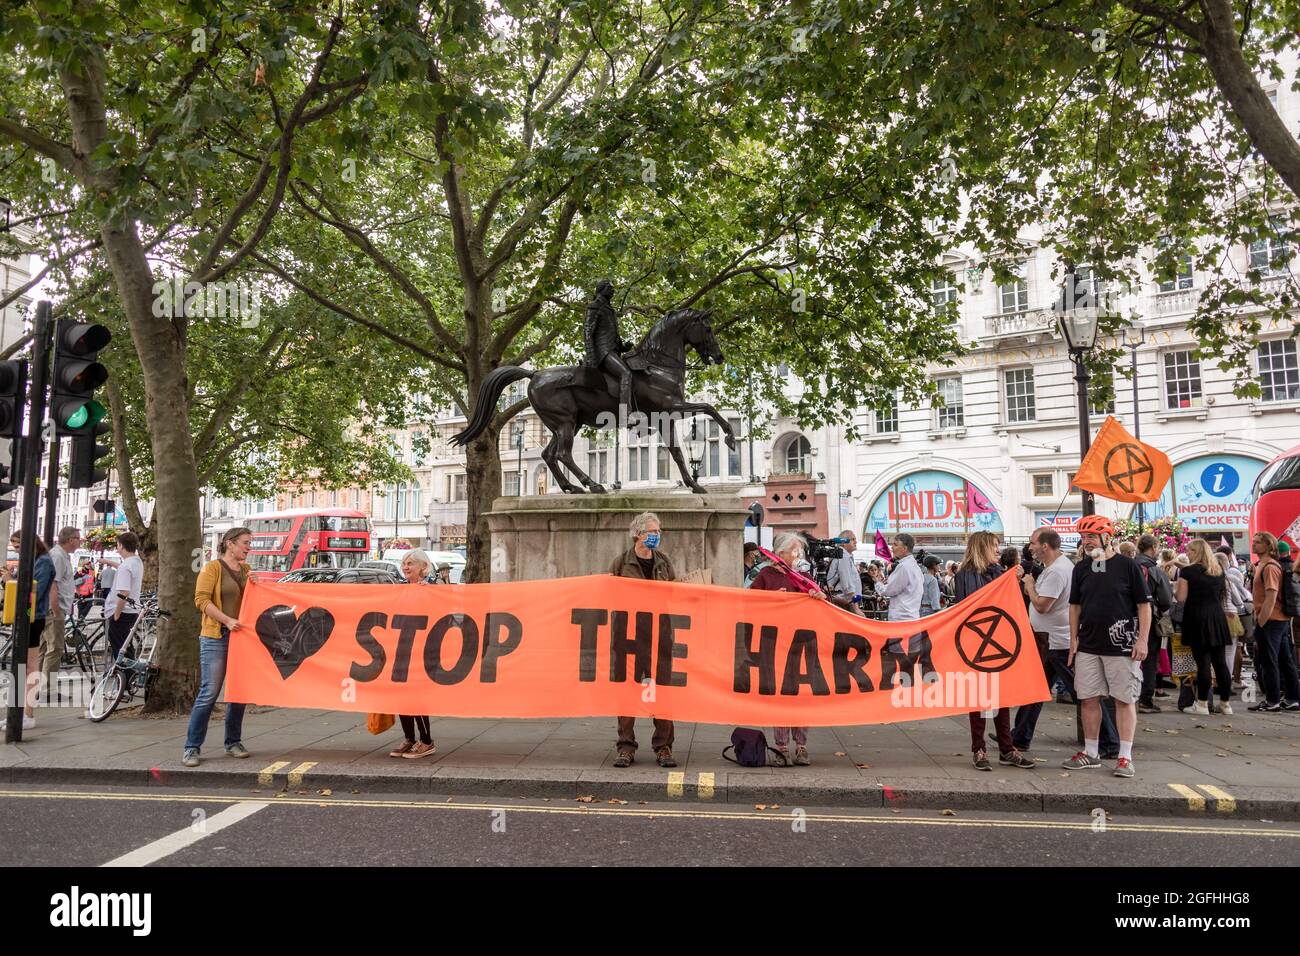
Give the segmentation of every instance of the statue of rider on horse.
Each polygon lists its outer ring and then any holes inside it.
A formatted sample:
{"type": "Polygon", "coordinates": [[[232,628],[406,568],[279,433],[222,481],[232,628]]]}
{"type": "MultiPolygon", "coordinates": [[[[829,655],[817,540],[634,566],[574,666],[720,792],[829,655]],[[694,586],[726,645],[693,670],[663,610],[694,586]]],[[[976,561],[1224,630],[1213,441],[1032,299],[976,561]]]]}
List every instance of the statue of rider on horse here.
{"type": "Polygon", "coordinates": [[[644,416],[647,424],[660,420],[658,431],[667,450],[676,463],[684,484],[697,494],[705,491],[689,471],[679,443],[676,425],[683,418],[705,413],[718,424],[729,448],[735,449],[735,436],[728,421],[709,403],[686,401],[685,390],[688,347],[707,363],[723,364],[724,356],[710,325],[711,311],[686,308],[672,310],[658,320],[636,347],[630,347],[620,336],[616,311],[612,304],[613,284],[607,279],[599,281],[584,321],[585,364],[531,371],[517,366],[500,366],[484,378],[466,428],[452,438],[454,444],[466,445],[488,429],[500,397],[509,383],[530,378],[527,394],[531,404],[552,435],[541,456],[563,491],[580,494],[584,488],[573,484],[565,470],[578,478],[587,491],[604,494],[605,489],[579,468],[571,453],[577,431],[584,426],[627,428],[638,423],[632,409],[644,416]]]}

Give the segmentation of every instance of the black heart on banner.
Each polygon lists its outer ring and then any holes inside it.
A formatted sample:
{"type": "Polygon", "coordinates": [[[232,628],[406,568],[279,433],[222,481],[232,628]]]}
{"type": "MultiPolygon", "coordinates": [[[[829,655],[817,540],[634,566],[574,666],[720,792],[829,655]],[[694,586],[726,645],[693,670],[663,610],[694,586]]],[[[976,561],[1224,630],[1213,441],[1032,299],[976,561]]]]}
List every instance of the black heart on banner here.
{"type": "Polygon", "coordinates": [[[266,609],[259,615],[255,627],[258,637],[270,653],[284,680],[290,677],[305,660],[319,651],[331,635],[335,622],[329,611],[318,607],[310,607],[299,615],[292,606],[276,605],[266,609]]]}

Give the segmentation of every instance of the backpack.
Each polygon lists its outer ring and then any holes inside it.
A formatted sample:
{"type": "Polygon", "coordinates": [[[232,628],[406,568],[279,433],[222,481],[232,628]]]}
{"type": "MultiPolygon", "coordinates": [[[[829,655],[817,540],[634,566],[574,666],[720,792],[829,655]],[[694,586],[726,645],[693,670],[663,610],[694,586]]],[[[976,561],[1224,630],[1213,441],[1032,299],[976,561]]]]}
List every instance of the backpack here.
{"type": "MultiPolygon", "coordinates": [[[[1277,600],[1279,609],[1285,617],[1295,617],[1300,616],[1300,587],[1290,564],[1284,565],[1280,562],[1275,562],[1280,570],[1281,576],[1280,592],[1277,600]]],[[[1261,561],[1260,566],[1256,568],[1256,575],[1262,574],[1265,561],[1261,561]]],[[[1269,561],[1276,561],[1270,557],[1269,561]]]]}
{"type": "Polygon", "coordinates": [[[771,760],[772,765],[784,766],[788,763],[780,752],[768,746],[765,736],[762,731],[745,728],[735,728],[731,736],[732,745],[722,750],[722,757],[739,765],[749,767],[766,767],[771,760]],[[736,756],[728,756],[728,751],[732,751],[736,756]],[[769,759],[769,750],[774,756],[769,759]]]}
{"type": "Polygon", "coordinates": [[[1279,596],[1282,612],[1286,617],[1300,617],[1300,584],[1291,568],[1283,566],[1281,594],[1279,596]]]}

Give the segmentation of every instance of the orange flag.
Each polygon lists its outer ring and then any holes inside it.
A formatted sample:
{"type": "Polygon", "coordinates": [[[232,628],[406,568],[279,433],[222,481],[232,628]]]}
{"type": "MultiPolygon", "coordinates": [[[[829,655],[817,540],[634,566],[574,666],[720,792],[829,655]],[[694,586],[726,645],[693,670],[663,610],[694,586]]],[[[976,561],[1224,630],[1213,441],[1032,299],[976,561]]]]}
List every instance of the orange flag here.
{"type": "Polygon", "coordinates": [[[1134,438],[1113,416],[1109,416],[1098,432],[1074,480],[1075,487],[1114,500],[1129,502],[1153,502],[1159,499],[1172,474],[1172,463],[1164,453],[1134,438]]]}

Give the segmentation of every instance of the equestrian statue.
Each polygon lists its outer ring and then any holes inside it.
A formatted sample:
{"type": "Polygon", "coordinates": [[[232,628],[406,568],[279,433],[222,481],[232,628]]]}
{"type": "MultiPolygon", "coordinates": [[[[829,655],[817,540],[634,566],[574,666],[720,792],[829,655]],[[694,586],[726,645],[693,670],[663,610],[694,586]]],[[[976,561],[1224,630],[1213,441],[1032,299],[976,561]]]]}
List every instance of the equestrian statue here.
{"type": "Polygon", "coordinates": [[[658,320],[635,348],[622,340],[612,299],[614,287],[607,278],[598,283],[584,322],[585,361],[583,365],[554,367],[533,371],[517,366],[501,366],[489,373],[482,383],[467,427],[450,439],[455,444],[465,446],[488,427],[502,393],[512,382],[528,378],[528,400],[552,436],[540,455],[565,493],[605,493],[606,489],[579,468],[571,453],[574,440],[580,427],[604,427],[615,421],[618,428],[645,427],[666,417],[670,426],[658,429],[685,483],[694,493],[706,493],[688,469],[673,423],[682,416],[706,414],[718,424],[730,449],[737,447],[731,426],[711,404],[685,400],[688,346],[707,364],[723,364],[724,357],[710,324],[712,310],[676,309],[658,320]],[[581,482],[582,488],[570,480],[565,468],[581,482]]]}

